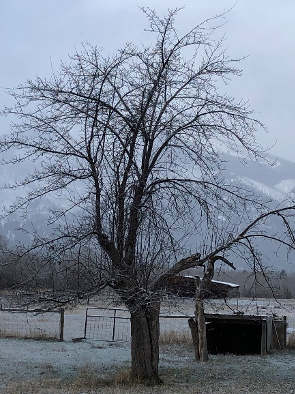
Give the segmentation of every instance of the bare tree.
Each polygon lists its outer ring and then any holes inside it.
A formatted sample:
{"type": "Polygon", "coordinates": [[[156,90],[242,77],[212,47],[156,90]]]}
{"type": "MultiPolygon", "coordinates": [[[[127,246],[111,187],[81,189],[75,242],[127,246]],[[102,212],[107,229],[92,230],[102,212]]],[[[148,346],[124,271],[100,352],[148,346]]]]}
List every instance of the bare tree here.
{"type": "Polygon", "coordinates": [[[195,319],[190,318],[188,322],[192,334],[195,351],[195,360],[208,361],[207,337],[205,319],[204,303],[203,302],[210,287],[215,271],[215,263],[219,261],[225,264],[232,269],[237,269],[230,259],[242,254],[246,259],[251,261],[251,269],[254,276],[260,275],[264,278],[264,283],[275,297],[273,285],[271,281],[263,260],[263,256],[259,252],[256,240],[262,238],[269,243],[272,250],[275,250],[274,243],[279,248],[285,246],[287,254],[295,250],[295,235],[294,228],[295,206],[291,206],[269,210],[261,214],[252,221],[242,230],[238,232],[225,242],[221,241],[219,246],[216,245],[208,254],[199,259],[199,266],[204,268],[204,274],[202,278],[196,277],[195,319]],[[275,217],[278,223],[269,223],[275,217]]]}
{"type": "MultiPolygon", "coordinates": [[[[62,63],[59,72],[54,73],[50,79],[37,78],[9,92],[16,101],[15,108],[5,108],[2,114],[15,116],[11,131],[1,142],[1,151],[15,153],[8,163],[35,162],[35,170],[18,185],[31,187],[26,198],[19,200],[10,210],[19,209],[31,201],[44,195],[58,193],[67,203],[67,208],[54,213],[51,219],[58,226],[58,219],[65,216],[68,226],[57,228],[53,241],[57,245],[78,245],[82,240],[95,239],[97,249],[104,252],[104,281],[114,288],[131,313],[131,349],[132,357],[131,378],[157,382],[159,357],[159,312],[163,286],[167,278],[195,265],[204,265],[223,250],[219,248],[204,257],[197,251],[192,254],[187,246],[193,234],[201,235],[201,229],[208,228],[215,232],[217,214],[230,223],[233,212],[247,213],[245,207],[250,201],[252,212],[261,209],[262,205],[243,189],[222,179],[222,160],[215,146],[223,145],[237,151],[243,149],[252,157],[259,156],[260,151],[255,141],[255,131],[263,125],[253,118],[247,103],[239,102],[218,90],[221,81],[227,83],[230,77],[241,74],[235,66],[237,59],[231,59],[223,49],[222,42],[215,39],[217,19],[206,21],[180,37],[173,22],[178,10],[171,11],[161,19],[152,10],[144,9],[150,24],[149,32],[154,36],[154,45],[139,47],[129,43],[112,56],[106,58],[98,48],[88,45],[80,52],[71,57],[68,64],[62,63]]],[[[41,238],[36,247],[47,243],[41,238]]]]}

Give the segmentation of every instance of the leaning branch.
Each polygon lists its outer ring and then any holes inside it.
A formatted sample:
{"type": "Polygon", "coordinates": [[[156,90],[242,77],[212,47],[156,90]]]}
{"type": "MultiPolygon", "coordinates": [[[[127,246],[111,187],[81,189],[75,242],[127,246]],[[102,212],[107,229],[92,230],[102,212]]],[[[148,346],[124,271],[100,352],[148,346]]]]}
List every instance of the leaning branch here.
{"type": "Polygon", "coordinates": [[[166,282],[169,278],[173,277],[182,271],[190,268],[198,266],[201,266],[205,263],[199,259],[201,257],[200,253],[196,253],[186,258],[182,259],[175,264],[168,270],[162,275],[157,280],[152,287],[154,289],[152,290],[157,290],[161,288],[166,282]]]}

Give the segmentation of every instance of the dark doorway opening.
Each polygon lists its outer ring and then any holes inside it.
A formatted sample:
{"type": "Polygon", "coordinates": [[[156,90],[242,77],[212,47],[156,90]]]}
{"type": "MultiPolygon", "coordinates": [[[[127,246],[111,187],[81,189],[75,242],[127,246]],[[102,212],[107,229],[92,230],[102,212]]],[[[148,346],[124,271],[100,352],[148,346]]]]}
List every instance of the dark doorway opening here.
{"type": "Polygon", "coordinates": [[[227,353],[240,355],[251,354],[261,354],[262,326],[261,322],[251,322],[251,324],[244,322],[240,322],[226,321],[221,319],[220,321],[209,321],[207,325],[207,330],[208,350],[210,354],[227,353]]]}

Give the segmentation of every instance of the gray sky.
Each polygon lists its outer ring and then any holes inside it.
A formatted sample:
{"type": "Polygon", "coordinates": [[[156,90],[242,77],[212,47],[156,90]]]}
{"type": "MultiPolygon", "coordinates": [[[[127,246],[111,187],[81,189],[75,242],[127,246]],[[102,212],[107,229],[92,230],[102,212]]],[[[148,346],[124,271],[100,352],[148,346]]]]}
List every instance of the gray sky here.
{"type": "MultiPolygon", "coordinates": [[[[42,77],[49,76],[51,72],[51,62],[56,69],[61,59],[66,60],[68,55],[80,48],[82,42],[88,42],[105,48],[106,52],[111,52],[120,47],[127,41],[133,41],[138,44],[146,41],[147,33],[142,30],[149,25],[138,6],[147,6],[156,9],[160,14],[169,8],[179,7],[185,5],[185,9],[180,12],[177,19],[177,25],[182,32],[207,19],[234,6],[235,0],[160,0],[8,0],[0,0],[0,108],[9,103],[9,99],[4,93],[4,87],[13,87],[37,75],[42,77]]],[[[294,142],[295,112],[294,103],[295,81],[295,0],[237,0],[236,4],[227,16],[227,24],[221,28],[220,34],[226,33],[227,39],[226,44],[229,54],[234,57],[249,56],[239,65],[243,70],[243,76],[234,80],[229,90],[233,96],[249,100],[252,108],[257,112],[256,116],[268,127],[268,134],[260,133],[257,140],[266,147],[276,144],[270,152],[295,162],[294,142]]],[[[0,119],[0,132],[7,132],[7,121],[0,119]]]]}

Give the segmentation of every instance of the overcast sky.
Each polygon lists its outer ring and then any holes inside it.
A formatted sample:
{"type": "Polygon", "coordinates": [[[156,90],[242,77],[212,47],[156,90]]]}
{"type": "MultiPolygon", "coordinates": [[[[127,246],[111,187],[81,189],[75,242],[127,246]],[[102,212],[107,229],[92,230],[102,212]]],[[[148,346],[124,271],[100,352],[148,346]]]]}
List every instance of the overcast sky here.
{"type": "MultiPolygon", "coordinates": [[[[236,97],[249,100],[252,108],[257,112],[256,116],[268,127],[268,134],[260,133],[257,139],[266,147],[275,144],[271,151],[275,155],[295,161],[294,135],[295,113],[294,103],[295,79],[295,0],[236,0],[208,0],[130,0],[0,0],[0,107],[10,102],[4,92],[4,87],[13,87],[37,75],[43,77],[50,75],[52,63],[56,69],[60,60],[66,60],[68,55],[80,48],[82,42],[88,42],[105,48],[105,52],[111,52],[120,47],[127,41],[133,41],[138,44],[146,42],[147,33],[143,32],[148,23],[138,6],[154,7],[161,15],[169,8],[184,6],[177,19],[177,27],[183,32],[205,19],[221,13],[234,6],[227,16],[227,24],[220,29],[220,34],[226,33],[228,51],[231,56],[236,57],[249,56],[239,65],[243,70],[243,76],[233,81],[230,92],[236,97]]],[[[0,132],[7,131],[7,123],[0,118],[0,132]]]]}

